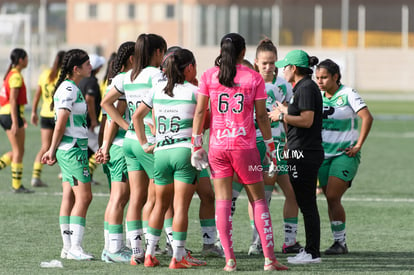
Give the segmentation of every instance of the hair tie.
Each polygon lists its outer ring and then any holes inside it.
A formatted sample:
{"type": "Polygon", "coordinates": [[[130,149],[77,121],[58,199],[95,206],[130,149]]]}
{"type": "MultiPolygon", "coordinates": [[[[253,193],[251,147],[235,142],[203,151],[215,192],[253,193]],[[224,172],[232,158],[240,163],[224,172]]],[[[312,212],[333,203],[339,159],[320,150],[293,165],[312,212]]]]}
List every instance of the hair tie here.
{"type": "Polygon", "coordinates": [[[224,39],[226,40],[224,41],[228,41],[233,42],[231,38],[229,37],[228,37],[224,39]]]}

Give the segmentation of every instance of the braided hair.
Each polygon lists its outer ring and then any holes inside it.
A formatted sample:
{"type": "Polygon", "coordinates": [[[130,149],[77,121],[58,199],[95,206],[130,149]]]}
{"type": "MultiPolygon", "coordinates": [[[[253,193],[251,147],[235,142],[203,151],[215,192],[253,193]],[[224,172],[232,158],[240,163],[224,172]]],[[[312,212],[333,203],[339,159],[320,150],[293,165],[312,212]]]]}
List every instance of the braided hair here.
{"type": "Polygon", "coordinates": [[[245,44],[245,40],[240,34],[234,33],[229,33],[224,36],[221,41],[221,48],[220,55],[216,58],[215,62],[215,66],[219,66],[219,83],[227,87],[232,87],[235,85],[234,81],[237,71],[236,67],[238,59],[242,51],[246,48],[245,44]]]}
{"type": "Polygon", "coordinates": [[[183,84],[185,80],[185,76],[184,71],[187,66],[191,64],[195,66],[195,60],[194,56],[192,52],[186,49],[179,49],[174,51],[171,55],[167,57],[165,64],[165,69],[164,73],[167,79],[167,84],[164,90],[169,97],[174,97],[173,90],[176,84],[183,84]]]}
{"type": "Polygon", "coordinates": [[[16,48],[14,49],[13,49],[10,55],[10,57],[11,63],[10,63],[5,75],[4,76],[4,81],[11,70],[14,67],[18,65],[20,59],[22,59],[26,58],[27,54],[27,53],[24,49],[20,48],[16,48]]]}
{"type": "MultiPolygon", "coordinates": [[[[59,77],[56,84],[55,89],[53,92],[52,97],[53,98],[57,90],[62,82],[66,79],[71,77],[73,73],[73,70],[75,66],[80,66],[89,59],[88,53],[83,50],[79,49],[73,49],[66,52],[63,58],[62,64],[59,77]]],[[[54,108],[54,100],[52,100],[50,107],[51,112],[54,108]]]]}
{"type": "Polygon", "coordinates": [[[119,47],[115,58],[113,64],[109,79],[110,78],[112,78],[122,71],[126,66],[129,58],[134,55],[135,46],[135,42],[129,41],[122,43],[119,47]]]}

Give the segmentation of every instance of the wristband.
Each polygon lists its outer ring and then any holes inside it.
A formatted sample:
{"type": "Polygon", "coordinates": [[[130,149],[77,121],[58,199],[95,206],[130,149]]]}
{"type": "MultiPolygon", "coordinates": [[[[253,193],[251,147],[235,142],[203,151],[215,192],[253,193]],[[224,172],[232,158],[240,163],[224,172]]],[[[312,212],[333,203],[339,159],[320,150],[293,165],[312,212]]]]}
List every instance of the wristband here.
{"type": "Polygon", "coordinates": [[[192,134],[191,142],[194,148],[195,147],[202,147],[203,143],[202,134],[198,135],[194,134],[192,134]]]}
{"type": "Polygon", "coordinates": [[[148,142],[142,145],[141,146],[144,151],[148,149],[150,145],[149,144],[148,142]]]}

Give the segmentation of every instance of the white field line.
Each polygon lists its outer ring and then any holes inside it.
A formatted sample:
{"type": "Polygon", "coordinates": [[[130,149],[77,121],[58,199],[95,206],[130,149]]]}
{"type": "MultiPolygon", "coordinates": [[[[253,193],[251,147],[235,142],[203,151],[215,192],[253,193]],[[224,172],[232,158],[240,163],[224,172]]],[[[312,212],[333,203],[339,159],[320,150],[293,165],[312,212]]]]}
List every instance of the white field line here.
{"type": "MultiPolygon", "coordinates": [[[[353,197],[345,197],[341,199],[343,200],[342,201],[365,202],[380,202],[403,203],[414,203],[414,198],[383,198],[367,197],[363,198],[353,197]]],[[[34,195],[51,196],[49,195],[58,196],[62,196],[61,192],[48,193],[44,192],[37,192],[35,193],[30,195],[34,195]]],[[[109,193],[93,193],[93,196],[98,197],[109,197],[109,193]]],[[[271,200],[284,200],[284,196],[280,195],[273,195],[271,200]]],[[[326,201],[325,197],[322,195],[318,195],[317,199],[322,201],[326,201]]],[[[242,199],[244,200],[248,199],[246,195],[243,194],[238,197],[238,199],[242,199]]],[[[194,194],[193,198],[198,199],[198,195],[194,194]]],[[[3,192],[1,193],[5,193],[7,192],[3,192]]]]}
{"type": "Polygon", "coordinates": [[[369,136],[380,138],[414,138],[414,132],[405,132],[401,133],[393,132],[378,132],[372,131],[369,136]]]}

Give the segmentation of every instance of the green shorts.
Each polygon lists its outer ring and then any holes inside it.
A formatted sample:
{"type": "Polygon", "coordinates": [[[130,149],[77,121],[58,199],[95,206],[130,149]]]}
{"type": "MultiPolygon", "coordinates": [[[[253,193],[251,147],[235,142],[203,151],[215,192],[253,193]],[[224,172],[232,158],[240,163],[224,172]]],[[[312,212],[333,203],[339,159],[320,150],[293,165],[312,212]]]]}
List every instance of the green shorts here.
{"type": "MultiPolygon", "coordinates": [[[[275,142],[275,147],[277,151],[278,158],[277,159],[277,175],[283,175],[288,174],[287,163],[283,156],[283,152],[285,144],[284,142],[275,142]]],[[[261,164],[263,168],[263,171],[268,171],[269,165],[270,164],[265,164],[263,163],[265,158],[266,151],[266,147],[263,141],[261,141],[257,143],[256,144],[259,151],[261,160],[261,164]]]]}
{"type": "Polygon", "coordinates": [[[78,182],[87,183],[91,182],[91,178],[89,170],[88,152],[84,145],[88,146],[87,145],[87,138],[85,145],[83,140],[77,142],[77,145],[68,150],[62,150],[58,149],[56,153],[56,157],[59,165],[61,169],[62,177],[62,182],[69,182],[71,186],[77,186],[78,182]]]}
{"type": "Polygon", "coordinates": [[[198,174],[196,169],[191,165],[191,148],[184,148],[174,148],[162,150],[159,150],[154,153],[154,180],[155,184],[159,185],[163,185],[172,184],[176,180],[189,184],[196,184],[196,179],[198,174]]]}
{"type": "Polygon", "coordinates": [[[199,172],[199,176],[198,176],[199,178],[206,177],[210,177],[208,170],[209,169],[204,169],[199,172]]]}
{"type": "Polygon", "coordinates": [[[320,168],[318,173],[319,181],[319,186],[322,187],[326,186],[328,183],[328,177],[332,176],[336,177],[345,181],[345,182],[349,182],[349,188],[351,185],[352,181],[356,174],[360,163],[361,155],[359,151],[355,157],[350,157],[344,154],[324,160],[320,168]]]}
{"type": "Polygon", "coordinates": [[[110,160],[107,164],[107,167],[109,171],[110,177],[110,182],[126,182],[128,178],[127,164],[124,155],[123,148],[117,145],[113,144],[112,143],[110,150],[109,155],[110,153],[110,160]]]}
{"type": "Polygon", "coordinates": [[[145,153],[140,144],[137,140],[132,139],[128,138],[125,138],[123,144],[123,151],[125,156],[127,167],[128,172],[133,171],[145,171],[150,179],[154,179],[154,155],[145,153]]]}

